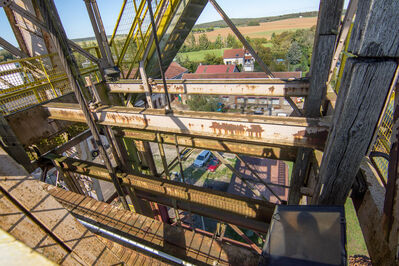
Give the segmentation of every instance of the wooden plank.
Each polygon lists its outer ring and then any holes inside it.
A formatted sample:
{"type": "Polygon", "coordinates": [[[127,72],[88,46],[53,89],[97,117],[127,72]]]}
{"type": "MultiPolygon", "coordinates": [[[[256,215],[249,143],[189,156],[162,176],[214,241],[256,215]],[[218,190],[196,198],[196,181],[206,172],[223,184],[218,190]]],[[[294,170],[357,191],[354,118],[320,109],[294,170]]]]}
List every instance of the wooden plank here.
{"type": "Polygon", "coordinates": [[[93,264],[96,261],[101,261],[106,264],[119,262],[119,260],[101,243],[82,225],[71,215],[52,197],[42,188],[40,182],[31,178],[28,173],[0,148],[0,187],[19,205],[18,207],[26,213],[30,213],[30,218],[42,228],[49,235],[53,238],[69,252],[75,253],[75,256],[80,258],[81,263],[93,264]]]}
{"type": "Polygon", "coordinates": [[[310,72],[311,74],[309,93],[304,105],[305,113],[306,117],[316,117],[320,116],[320,109],[322,101],[325,97],[326,93],[326,83],[328,79],[329,70],[335,48],[336,39],[344,2],[343,0],[321,0],[320,3],[317,27],[312,57],[311,68],[310,72]]]}
{"type": "MultiPolygon", "coordinates": [[[[180,227],[172,226],[139,214],[133,214],[139,218],[135,221],[130,219],[127,224],[117,219],[113,220],[113,224],[109,224],[110,217],[116,212],[123,212],[127,214],[131,212],[118,209],[117,207],[102,203],[108,207],[97,209],[104,212],[97,215],[93,210],[85,214],[85,219],[91,220],[99,226],[112,226],[108,230],[144,244],[177,257],[196,263],[200,263],[210,262],[223,265],[227,264],[240,265],[252,265],[256,264],[258,258],[251,250],[222,242],[215,241],[210,237],[195,233],[180,227]],[[222,251],[226,252],[227,256],[218,258],[222,251]],[[212,254],[218,254],[218,257],[212,256],[210,250],[213,250],[212,254]]],[[[73,215],[81,215],[82,211],[85,212],[84,207],[79,205],[67,204],[63,200],[58,198],[58,200],[68,208],[73,215]]],[[[60,189],[52,186],[47,186],[50,193],[55,193],[60,189]]],[[[119,253],[119,248],[117,251],[115,246],[111,249],[119,253]]],[[[93,198],[88,200],[95,201],[93,198]]],[[[66,192],[69,194],[74,192],[66,192]]],[[[68,195],[63,196],[68,198],[68,195]]]]}
{"type": "Polygon", "coordinates": [[[320,111],[322,100],[326,97],[327,85],[326,83],[328,79],[330,65],[331,65],[333,54],[335,49],[334,45],[336,40],[336,35],[320,35],[318,39],[313,50],[312,64],[311,67],[312,71],[311,75],[310,84],[309,94],[306,99],[304,107],[305,111],[305,116],[310,117],[316,117],[320,116],[320,111]]]}
{"type": "Polygon", "coordinates": [[[354,26],[349,47],[349,51],[359,56],[378,57],[399,57],[399,22],[398,17],[399,1],[395,0],[386,0],[382,1],[376,0],[361,0],[359,4],[354,26]]]}
{"type": "Polygon", "coordinates": [[[318,35],[333,35],[337,34],[341,18],[343,8],[344,0],[320,0],[320,4],[319,8],[317,28],[316,30],[318,35]]]}
{"type": "Polygon", "coordinates": [[[304,185],[306,178],[308,175],[308,170],[310,163],[311,155],[313,151],[309,149],[302,148],[298,150],[298,155],[292,171],[291,180],[288,198],[288,204],[295,205],[299,204],[300,200],[302,196],[301,189],[304,185]]]}
{"type": "Polygon", "coordinates": [[[356,176],[360,163],[368,148],[391,84],[397,65],[396,61],[390,60],[383,61],[377,60],[355,59],[351,58],[347,62],[340,91],[337,102],[332,128],[327,143],[326,149],[324,153],[320,171],[320,175],[323,186],[320,196],[317,202],[321,204],[344,204],[356,176]]]}

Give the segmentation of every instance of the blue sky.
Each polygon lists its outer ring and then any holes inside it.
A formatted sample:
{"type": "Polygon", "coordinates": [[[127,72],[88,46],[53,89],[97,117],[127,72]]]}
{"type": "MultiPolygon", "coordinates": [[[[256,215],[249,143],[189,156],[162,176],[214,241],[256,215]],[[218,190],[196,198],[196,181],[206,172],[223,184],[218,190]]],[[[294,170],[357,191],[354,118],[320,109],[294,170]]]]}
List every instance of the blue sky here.
{"type": "MultiPolygon", "coordinates": [[[[313,11],[318,10],[319,4],[319,0],[249,0],[245,1],[241,0],[217,0],[219,4],[229,17],[234,18],[259,17],[270,16],[307,11],[313,11]]],[[[54,0],[66,31],[69,38],[73,39],[94,36],[85,5],[83,0],[54,0]]],[[[113,29],[123,1],[121,0],[97,0],[107,34],[112,34],[113,29]]],[[[0,36],[4,38],[15,45],[17,44],[3,10],[0,10],[0,36]]],[[[210,22],[208,21],[220,20],[220,16],[209,3],[196,23],[210,22]]],[[[344,1],[347,5],[348,0],[344,1]]]]}

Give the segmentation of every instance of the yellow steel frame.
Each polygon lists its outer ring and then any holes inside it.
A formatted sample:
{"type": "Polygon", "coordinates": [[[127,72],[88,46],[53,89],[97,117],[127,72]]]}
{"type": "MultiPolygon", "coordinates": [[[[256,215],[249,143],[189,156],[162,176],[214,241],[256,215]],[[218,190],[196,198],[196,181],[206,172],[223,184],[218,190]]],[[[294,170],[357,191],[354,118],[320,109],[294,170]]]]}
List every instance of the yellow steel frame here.
{"type": "MultiPolygon", "coordinates": [[[[28,107],[34,105],[47,101],[66,94],[72,91],[66,75],[63,70],[57,69],[52,66],[53,58],[56,54],[49,54],[45,55],[27,58],[8,61],[0,63],[3,69],[11,67],[11,69],[0,72],[0,78],[7,81],[13,85],[0,91],[0,113],[6,115],[28,107]]],[[[90,75],[94,74],[98,81],[97,66],[90,66],[85,68],[81,68],[81,76],[90,75]]],[[[85,48],[97,51],[97,47],[85,48]]]]}
{"type": "MultiPolygon", "coordinates": [[[[127,35],[122,49],[119,53],[115,43],[115,39],[120,22],[124,12],[126,12],[126,6],[127,0],[124,1],[115,27],[109,44],[114,47],[113,48],[117,56],[117,66],[121,67],[127,64],[128,72],[122,73],[126,78],[130,75],[133,69],[134,65],[143,60],[146,62],[149,58],[144,58],[145,49],[148,45],[152,45],[147,57],[151,57],[155,50],[154,43],[150,44],[151,34],[152,32],[149,24],[147,29],[142,29],[143,22],[148,12],[147,0],[141,0],[139,5],[137,5],[135,0],[133,1],[135,17],[130,27],[129,33],[127,35]],[[126,54],[131,41],[135,42],[138,48],[131,61],[126,59],[126,54]]],[[[157,34],[160,38],[166,32],[167,26],[173,17],[175,9],[182,0],[162,0],[157,3],[157,6],[154,15],[156,21],[161,14],[162,16],[157,29],[157,34]],[[164,4],[168,4],[166,11],[163,14],[161,8],[164,4]]]]}

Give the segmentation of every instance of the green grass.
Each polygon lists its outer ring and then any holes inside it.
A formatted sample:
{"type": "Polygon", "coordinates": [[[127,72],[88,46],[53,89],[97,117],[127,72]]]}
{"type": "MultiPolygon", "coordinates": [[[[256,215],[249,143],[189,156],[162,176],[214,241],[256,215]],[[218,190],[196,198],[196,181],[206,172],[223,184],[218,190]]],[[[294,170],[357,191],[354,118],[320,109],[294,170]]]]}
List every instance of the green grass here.
{"type": "Polygon", "coordinates": [[[290,183],[291,179],[291,178],[293,167],[293,162],[289,161],[284,161],[285,165],[286,163],[288,167],[289,181],[289,185],[291,182],[290,183]]]}
{"type": "Polygon", "coordinates": [[[362,255],[369,256],[363,236],[356,213],[354,207],[350,198],[349,197],[345,204],[346,229],[347,233],[347,246],[348,256],[355,255],[362,255]]]}
{"type": "Polygon", "coordinates": [[[263,43],[262,46],[268,48],[272,48],[273,46],[273,44],[269,42],[267,43],[263,43]]]}
{"type": "Polygon", "coordinates": [[[206,53],[207,54],[212,54],[216,56],[223,56],[223,51],[226,49],[230,49],[228,48],[221,48],[223,49],[218,49],[204,50],[191,52],[179,53],[178,54],[183,60],[187,55],[189,59],[189,60],[195,62],[199,62],[204,61],[206,53]]]}

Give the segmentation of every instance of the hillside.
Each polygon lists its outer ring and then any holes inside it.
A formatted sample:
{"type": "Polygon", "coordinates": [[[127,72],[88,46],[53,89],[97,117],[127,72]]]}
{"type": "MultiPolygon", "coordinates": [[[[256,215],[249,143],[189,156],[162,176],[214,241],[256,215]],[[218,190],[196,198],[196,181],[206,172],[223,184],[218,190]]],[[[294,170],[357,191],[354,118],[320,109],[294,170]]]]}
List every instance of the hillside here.
{"type": "MultiPolygon", "coordinates": [[[[317,21],[317,17],[298,17],[286,19],[269,22],[262,22],[257,26],[238,26],[239,31],[245,36],[253,38],[265,38],[269,39],[273,33],[277,34],[285,31],[310,28],[316,25],[317,21]]],[[[222,37],[226,38],[228,34],[233,32],[228,28],[215,28],[214,30],[205,33],[210,41],[214,41],[220,33],[222,37]]],[[[202,33],[194,33],[195,37],[198,38],[202,33]]]]}
{"type": "MultiPolygon", "coordinates": [[[[257,18],[233,18],[231,19],[236,26],[245,26],[252,22],[253,23],[259,23],[270,22],[288,19],[293,18],[297,18],[301,16],[304,17],[317,17],[318,13],[318,11],[311,11],[313,12],[308,12],[294,13],[276,16],[265,17],[257,18]]],[[[219,20],[217,21],[209,22],[205,23],[197,24],[193,27],[196,28],[205,28],[216,27],[214,28],[221,27],[227,27],[227,25],[223,20],[219,20]]]]}

